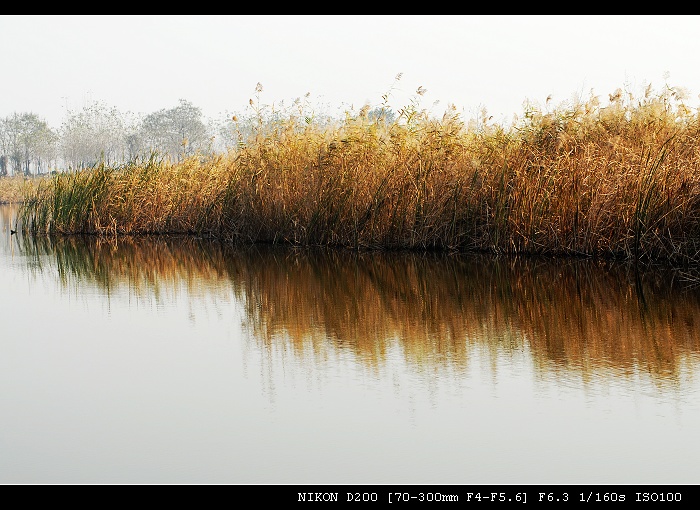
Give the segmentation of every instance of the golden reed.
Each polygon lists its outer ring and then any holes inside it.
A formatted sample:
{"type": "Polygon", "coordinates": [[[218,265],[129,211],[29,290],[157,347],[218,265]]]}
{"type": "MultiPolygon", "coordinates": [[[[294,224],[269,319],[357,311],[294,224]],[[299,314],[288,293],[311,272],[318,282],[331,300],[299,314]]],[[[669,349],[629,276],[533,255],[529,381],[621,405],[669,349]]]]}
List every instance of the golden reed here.
{"type": "Polygon", "coordinates": [[[175,164],[156,158],[111,169],[103,165],[84,171],[60,174],[25,192],[21,216],[23,227],[31,233],[72,234],[80,233],[107,236],[178,233],[214,237],[226,241],[289,243],[304,246],[338,246],[362,249],[450,250],[585,256],[660,261],[681,266],[700,263],[700,123],[697,115],[684,106],[681,90],[669,87],[654,95],[649,88],[639,100],[619,90],[604,107],[597,98],[565,104],[550,110],[527,106],[523,118],[507,128],[484,119],[464,123],[453,107],[438,119],[411,103],[394,122],[368,114],[368,107],[333,124],[316,124],[299,115],[259,123],[258,130],[225,155],[191,157],[175,164]]]}

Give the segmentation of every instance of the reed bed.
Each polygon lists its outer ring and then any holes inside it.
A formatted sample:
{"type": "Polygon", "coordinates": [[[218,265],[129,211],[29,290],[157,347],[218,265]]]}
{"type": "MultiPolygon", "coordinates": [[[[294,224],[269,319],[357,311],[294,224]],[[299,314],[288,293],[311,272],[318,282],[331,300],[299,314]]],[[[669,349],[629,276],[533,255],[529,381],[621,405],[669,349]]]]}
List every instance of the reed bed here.
{"type": "Polygon", "coordinates": [[[21,176],[0,176],[0,204],[15,203],[21,203],[25,196],[33,194],[33,189],[37,184],[40,178],[36,178],[21,176]]]}
{"type": "Polygon", "coordinates": [[[562,104],[550,109],[528,106],[523,117],[508,127],[482,120],[463,121],[452,107],[439,119],[413,105],[402,109],[395,123],[368,115],[367,108],[334,124],[314,125],[297,116],[260,124],[258,131],[227,154],[206,158],[195,156],[175,164],[156,158],[116,168],[102,167],[60,175],[26,194],[19,218],[30,233],[118,235],[181,233],[214,237],[227,241],[287,243],[305,246],[323,245],[367,249],[445,250],[568,255],[661,261],[682,266],[700,263],[700,117],[685,106],[679,90],[668,87],[658,94],[648,89],[641,99],[619,90],[604,105],[596,98],[562,104]]]}

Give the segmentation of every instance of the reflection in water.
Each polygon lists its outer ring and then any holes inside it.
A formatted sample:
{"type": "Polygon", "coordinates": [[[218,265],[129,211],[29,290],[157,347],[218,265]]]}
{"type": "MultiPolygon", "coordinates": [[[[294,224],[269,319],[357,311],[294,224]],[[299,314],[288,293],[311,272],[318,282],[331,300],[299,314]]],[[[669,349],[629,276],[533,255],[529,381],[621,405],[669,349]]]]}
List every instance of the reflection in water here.
{"type": "Polygon", "coordinates": [[[698,393],[700,291],[675,284],[671,276],[656,271],[638,275],[625,266],[593,261],[521,259],[427,253],[363,253],[268,246],[231,246],[192,237],[119,238],[115,243],[91,237],[32,238],[10,232],[13,208],[0,205],[0,308],[4,325],[0,339],[0,423],[0,483],[28,483],[696,483],[698,473],[700,412],[698,393]]]}
{"type": "MultiPolygon", "coordinates": [[[[350,355],[372,371],[380,368],[397,349],[407,365],[418,371],[465,370],[476,352],[493,360],[498,356],[531,356],[535,370],[549,374],[573,374],[585,380],[594,373],[633,377],[645,372],[658,384],[675,384],[683,366],[699,354],[700,293],[676,286],[671,278],[658,272],[640,275],[623,266],[580,260],[549,261],[430,253],[360,253],[341,250],[288,248],[263,245],[236,247],[196,238],[121,238],[111,241],[79,237],[57,238],[14,236],[14,252],[26,259],[31,272],[55,271],[63,285],[86,280],[96,284],[109,296],[150,296],[175,295],[184,287],[187,293],[212,293],[215,300],[235,298],[243,304],[249,333],[268,350],[313,360],[350,355]]],[[[3,229],[9,229],[9,218],[2,216],[3,229]]]]}

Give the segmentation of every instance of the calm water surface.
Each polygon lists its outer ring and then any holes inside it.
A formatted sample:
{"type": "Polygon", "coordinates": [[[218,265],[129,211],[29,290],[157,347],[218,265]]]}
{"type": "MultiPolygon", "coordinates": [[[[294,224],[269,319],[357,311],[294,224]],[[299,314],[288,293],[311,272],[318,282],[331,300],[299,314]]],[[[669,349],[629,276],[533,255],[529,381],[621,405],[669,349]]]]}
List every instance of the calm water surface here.
{"type": "Polygon", "coordinates": [[[638,275],[623,266],[581,261],[542,261],[456,255],[363,253],[256,246],[235,248],[190,238],[101,241],[81,238],[35,239],[9,233],[16,207],[0,205],[0,483],[453,484],[630,484],[653,483],[697,484],[700,475],[700,292],[661,272],[638,275]]]}

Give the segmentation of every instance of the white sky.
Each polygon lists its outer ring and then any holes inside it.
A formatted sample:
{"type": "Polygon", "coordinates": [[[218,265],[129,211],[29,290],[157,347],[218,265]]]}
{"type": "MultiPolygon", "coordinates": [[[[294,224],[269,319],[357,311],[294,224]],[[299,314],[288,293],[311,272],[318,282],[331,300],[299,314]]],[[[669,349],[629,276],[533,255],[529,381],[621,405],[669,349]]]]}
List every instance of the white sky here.
{"type": "Polygon", "coordinates": [[[555,105],[577,94],[587,98],[591,90],[604,99],[619,86],[639,90],[649,83],[657,90],[667,84],[686,88],[695,107],[700,89],[700,17],[685,15],[608,16],[353,15],[185,15],[0,15],[0,117],[33,111],[58,129],[68,109],[75,111],[95,101],[124,112],[145,113],[176,107],[181,98],[200,108],[207,117],[218,119],[228,112],[243,113],[259,81],[263,86],[262,103],[287,103],[310,92],[310,101],[332,112],[366,104],[379,105],[398,73],[404,73],[389,103],[396,111],[409,103],[419,85],[427,89],[420,105],[441,115],[451,102],[470,119],[483,106],[497,120],[509,121],[514,114],[522,114],[525,99],[543,105],[550,94],[555,105]]]}

